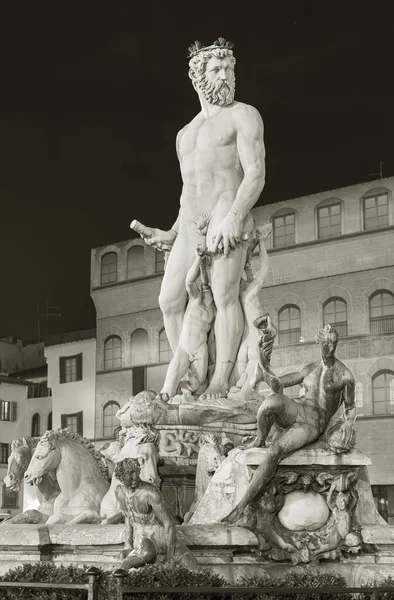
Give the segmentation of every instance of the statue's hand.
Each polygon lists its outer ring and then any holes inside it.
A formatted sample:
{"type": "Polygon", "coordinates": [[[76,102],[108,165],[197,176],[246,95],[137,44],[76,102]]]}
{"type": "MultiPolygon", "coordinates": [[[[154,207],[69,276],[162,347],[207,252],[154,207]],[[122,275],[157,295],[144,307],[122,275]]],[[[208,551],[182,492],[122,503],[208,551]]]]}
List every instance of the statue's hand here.
{"type": "Polygon", "coordinates": [[[339,430],[345,445],[349,444],[352,438],[353,432],[353,422],[349,420],[345,420],[342,424],[339,430]]]}
{"type": "Polygon", "coordinates": [[[171,247],[175,241],[177,234],[174,230],[164,231],[156,228],[154,235],[149,237],[143,237],[145,243],[161,250],[165,250],[171,247]]]}
{"type": "Polygon", "coordinates": [[[224,256],[228,256],[231,249],[235,249],[236,244],[240,244],[243,224],[243,221],[239,215],[234,213],[230,212],[221,223],[214,234],[212,242],[213,242],[213,253],[217,252],[223,246],[224,256]]]}

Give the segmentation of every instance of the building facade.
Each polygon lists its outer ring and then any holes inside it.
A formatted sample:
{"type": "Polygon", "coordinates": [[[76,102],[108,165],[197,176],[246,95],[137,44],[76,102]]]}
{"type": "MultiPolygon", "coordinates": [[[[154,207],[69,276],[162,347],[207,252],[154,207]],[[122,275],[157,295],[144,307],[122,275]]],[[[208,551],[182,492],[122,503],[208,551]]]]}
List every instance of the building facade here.
{"type": "Polygon", "coordinates": [[[13,373],[21,370],[39,367],[45,365],[44,350],[44,342],[25,342],[20,339],[12,337],[0,338],[0,373],[13,373]]]}
{"type": "Polygon", "coordinates": [[[96,358],[96,347],[95,330],[85,330],[51,337],[45,344],[45,355],[48,367],[48,384],[52,393],[52,428],[68,427],[73,431],[91,439],[95,438],[95,380],[96,358]]]}
{"type": "MultiPolygon", "coordinates": [[[[41,435],[47,428],[51,413],[51,399],[46,386],[46,377],[35,383],[15,376],[0,376],[0,478],[2,482],[7,473],[8,466],[7,462],[11,451],[11,444],[13,440],[31,436],[35,437],[41,435]]],[[[22,511],[24,504],[24,491],[22,487],[19,492],[15,493],[5,487],[1,482],[1,512],[7,512],[13,516],[22,511]]]]}
{"type": "MultiPolygon", "coordinates": [[[[269,312],[278,328],[278,337],[272,357],[272,366],[279,375],[299,369],[320,356],[314,339],[318,329],[328,322],[334,325],[340,336],[337,354],[353,372],[356,379],[357,428],[358,446],[373,459],[370,476],[379,510],[390,523],[394,523],[394,472],[391,468],[394,458],[394,284],[394,176],[255,208],[253,212],[256,226],[268,221],[272,222],[272,234],[267,241],[270,269],[261,293],[262,307],[269,312]]],[[[129,396],[145,388],[160,390],[171,354],[165,333],[158,300],[163,269],[163,254],[145,245],[139,238],[92,250],[91,259],[91,294],[96,307],[97,317],[96,438],[106,437],[108,414],[126,401],[129,396]]]]}

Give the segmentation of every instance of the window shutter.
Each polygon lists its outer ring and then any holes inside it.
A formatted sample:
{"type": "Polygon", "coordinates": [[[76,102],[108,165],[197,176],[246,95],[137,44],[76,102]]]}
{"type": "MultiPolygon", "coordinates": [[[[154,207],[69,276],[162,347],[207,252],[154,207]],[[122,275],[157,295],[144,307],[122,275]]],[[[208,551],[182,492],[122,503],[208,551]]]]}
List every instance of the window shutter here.
{"type": "Polygon", "coordinates": [[[60,383],[65,383],[65,357],[59,357],[59,369],[60,379],[60,383]]]}
{"type": "Polygon", "coordinates": [[[76,356],[77,368],[77,381],[81,381],[83,378],[83,354],[81,353],[76,356]]]}
{"type": "Polygon", "coordinates": [[[10,420],[12,421],[16,421],[17,419],[17,403],[15,402],[11,402],[11,416],[10,420]]]}
{"type": "Polygon", "coordinates": [[[67,415],[65,414],[61,414],[61,428],[66,428],[67,424],[67,415]]]}
{"type": "Polygon", "coordinates": [[[83,411],[81,411],[77,413],[77,430],[78,434],[83,435],[83,411]]]}

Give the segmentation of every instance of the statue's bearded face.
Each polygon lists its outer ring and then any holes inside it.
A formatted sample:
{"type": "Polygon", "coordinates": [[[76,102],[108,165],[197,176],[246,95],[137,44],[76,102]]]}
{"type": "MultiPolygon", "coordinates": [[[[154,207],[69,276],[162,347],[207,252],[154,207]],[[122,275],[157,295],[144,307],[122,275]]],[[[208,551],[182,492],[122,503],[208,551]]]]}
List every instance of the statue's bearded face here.
{"type": "Polygon", "coordinates": [[[201,92],[203,96],[209,103],[221,106],[225,106],[231,104],[234,100],[235,88],[234,59],[228,55],[221,58],[213,56],[206,61],[205,69],[198,73],[195,84],[196,89],[201,92]]]}

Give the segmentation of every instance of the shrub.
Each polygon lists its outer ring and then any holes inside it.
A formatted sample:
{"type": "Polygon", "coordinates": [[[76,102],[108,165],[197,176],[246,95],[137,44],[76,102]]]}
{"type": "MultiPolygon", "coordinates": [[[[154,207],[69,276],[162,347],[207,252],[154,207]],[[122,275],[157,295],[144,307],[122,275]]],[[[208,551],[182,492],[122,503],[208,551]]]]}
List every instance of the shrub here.
{"type": "MultiPolygon", "coordinates": [[[[26,563],[21,566],[7,572],[4,576],[0,577],[0,581],[37,582],[44,583],[69,583],[82,584],[87,583],[86,571],[87,567],[77,567],[72,565],[64,566],[57,566],[52,563],[26,563]]],[[[87,592],[82,590],[69,590],[30,588],[8,588],[0,587],[0,600],[86,600],[87,596],[87,592]]]]}
{"type": "MultiPolygon", "coordinates": [[[[124,579],[124,586],[145,587],[222,587],[227,585],[226,580],[207,569],[195,571],[179,565],[157,564],[130,571],[124,579]]],[[[22,566],[12,569],[0,578],[0,581],[9,581],[51,583],[87,583],[88,579],[86,574],[87,566],[76,567],[72,565],[64,566],[57,566],[52,563],[26,563],[22,566]]],[[[0,600],[86,600],[88,592],[81,590],[70,590],[29,588],[6,588],[0,587],[0,600]]],[[[98,600],[116,600],[116,578],[110,572],[101,572],[98,578],[99,584],[98,600]]],[[[132,596],[139,600],[168,600],[174,598],[178,600],[197,600],[195,595],[187,594],[177,595],[140,594],[132,596]]],[[[215,595],[215,599],[226,599],[225,593],[223,596],[215,595]]],[[[202,599],[209,596],[198,597],[202,599]]]]}
{"type": "MultiPolygon", "coordinates": [[[[260,577],[253,577],[243,578],[237,581],[237,585],[241,586],[258,588],[267,587],[278,588],[276,587],[293,588],[308,587],[312,588],[321,587],[336,587],[339,589],[343,589],[347,587],[345,579],[342,576],[330,573],[320,573],[317,571],[306,568],[303,572],[291,572],[279,577],[269,577],[267,574],[260,577]]],[[[280,596],[254,593],[242,596],[242,600],[259,600],[264,598],[264,600],[349,600],[353,598],[353,594],[319,594],[311,592],[306,594],[295,592],[291,594],[280,596]]]]}

